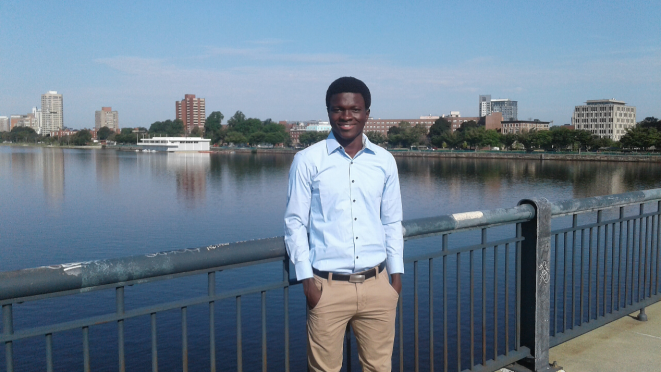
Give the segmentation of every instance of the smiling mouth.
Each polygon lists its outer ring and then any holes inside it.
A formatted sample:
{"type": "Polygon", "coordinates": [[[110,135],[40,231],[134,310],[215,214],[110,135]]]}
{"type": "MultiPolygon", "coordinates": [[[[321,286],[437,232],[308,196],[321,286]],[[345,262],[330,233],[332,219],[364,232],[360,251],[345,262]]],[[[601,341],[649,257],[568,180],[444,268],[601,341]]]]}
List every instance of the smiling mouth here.
{"type": "Polygon", "coordinates": [[[340,124],[339,127],[345,129],[350,129],[354,126],[351,124],[340,124]]]}

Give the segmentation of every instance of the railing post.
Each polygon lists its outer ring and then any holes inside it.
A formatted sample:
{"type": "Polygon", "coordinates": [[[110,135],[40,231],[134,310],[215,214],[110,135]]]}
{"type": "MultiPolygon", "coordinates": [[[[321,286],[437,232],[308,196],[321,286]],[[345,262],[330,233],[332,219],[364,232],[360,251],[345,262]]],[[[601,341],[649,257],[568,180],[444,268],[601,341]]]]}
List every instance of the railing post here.
{"type": "MultiPolygon", "coordinates": [[[[7,304],[2,306],[3,320],[3,333],[6,335],[13,335],[13,311],[12,304],[7,304]]],[[[6,363],[6,368],[7,372],[13,372],[14,368],[13,359],[13,343],[10,341],[5,343],[6,363]]]]}
{"type": "Polygon", "coordinates": [[[529,347],[532,357],[520,362],[535,372],[549,371],[553,370],[549,363],[550,317],[550,279],[551,223],[551,203],[544,198],[520,200],[519,205],[526,204],[532,205],[535,209],[536,213],[534,218],[521,224],[523,240],[521,254],[521,297],[520,308],[521,324],[520,333],[521,345],[529,347]]]}

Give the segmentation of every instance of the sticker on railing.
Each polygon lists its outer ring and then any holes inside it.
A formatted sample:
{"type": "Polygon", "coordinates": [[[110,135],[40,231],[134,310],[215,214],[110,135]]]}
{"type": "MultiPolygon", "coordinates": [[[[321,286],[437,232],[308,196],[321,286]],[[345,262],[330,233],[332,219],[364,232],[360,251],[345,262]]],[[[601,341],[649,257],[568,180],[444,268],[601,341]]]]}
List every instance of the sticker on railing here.
{"type": "Polygon", "coordinates": [[[456,221],[460,221],[474,219],[482,218],[483,217],[483,213],[479,211],[474,211],[476,212],[468,212],[452,214],[452,216],[456,221]]]}
{"type": "Polygon", "coordinates": [[[549,270],[547,261],[543,261],[542,264],[539,265],[540,277],[544,284],[548,284],[550,279],[550,270],[549,270]]]}

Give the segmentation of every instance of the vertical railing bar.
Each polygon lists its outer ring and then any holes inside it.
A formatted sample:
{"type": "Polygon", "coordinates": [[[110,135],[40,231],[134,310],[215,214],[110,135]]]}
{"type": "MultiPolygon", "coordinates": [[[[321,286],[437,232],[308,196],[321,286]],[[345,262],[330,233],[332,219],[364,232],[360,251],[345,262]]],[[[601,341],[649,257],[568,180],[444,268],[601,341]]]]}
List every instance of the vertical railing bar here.
{"type": "Polygon", "coordinates": [[[403,309],[403,297],[401,294],[398,300],[399,331],[399,352],[400,372],[404,372],[404,335],[403,331],[404,329],[403,316],[404,318],[403,309]]]}
{"type": "Polygon", "coordinates": [[[237,354],[237,372],[243,372],[242,348],[242,331],[241,322],[242,324],[241,317],[242,313],[241,304],[241,295],[236,296],[236,332],[237,354]]]}
{"type": "MultiPolygon", "coordinates": [[[[215,326],[215,301],[209,301],[209,338],[210,366],[210,372],[216,372],[216,349],[215,326]]],[[[215,295],[216,274],[214,270],[213,272],[208,272],[208,295],[210,298],[215,295]]]]}
{"type": "Polygon", "coordinates": [[[430,258],[429,261],[429,371],[433,372],[434,368],[434,308],[433,304],[434,298],[433,293],[433,258],[430,258]]]}
{"type": "Polygon", "coordinates": [[[600,259],[601,243],[601,239],[602,225],[601,227],[602,219],[602,210],[597,211],[597,240],[596,255],[595,270],[596,268],[595,283],[595,319],[598,319],[600,314],[600,302],[601,298],[600,293],[600,259]]]}
{"type": "MultiPolygon", "coordinates": [[[[516,311],[515,330],[515,342],[516,350],[518,351],[521,345],[520,334],[520,315],[521,293],[521,267],[520,269],[521,261],[521,242],[517,240],[515,247],[515,261],[516,283],[516,306],[515,313],[516,311]]],[[[521,227],[521,223],[516,223],[516,236],[518,240],[522,236],[521,227]]]]}
{"type": "Polygon", "coordinates": [[[656,245],[656,268],[655,272],[656,276],[655,281],[655,294],[659,294],[659,286],[660,272],[661,256],[660,252],[661,240],[661,200],[657,204],[657,222],[656,245]]]}
{"type": "Polygon", "coordinates": [[[568,256],[567,252],[568,252],[567,246],[568,242],[568,234],[566,231],[563,236],[563,290],[562,301],[563,311],[562,330],[563,334],[567,329],[567,308],[568,296],[567,289],[568,275],[567,277],[568,256]]]}
{"type": "MultiPolygon", "coordinates": [[[[447,254],[443,256],[442,260],[443,268],[442,266],[443,275],[443,306],[443,350],[444,372],[448,372],[448,342],[447,337],[448,339],[447,325],[448,327],[447,318],[447,274],[446,276],[447,268],[447,254]]],[[[442,251],[446,252],[448,248],[448,234],[442,234],[442,251]]]]}
{"type": "Polygon", "coordinates": [[[572,299],[571,303],[572,309],[572,330],[576,325],[576,240],[577,220],[578,217],[576,213],[572,217],[572,282],[572,299]]]}
{"type": "Polygon", "coordinates": [[[509,295],[509,276],[510,271],[509,264],[509,243],[505,243],[505,258],[504,256],[505,263],[505,317],[505,356],[509,355],[510,346],[509,331],[509,295]]]}
{"type": "Polygon", "coordinates": [[[554,241],[555,249],[553,267],[554,272],[553,279],[553,292],[552,296],[553,304],[553,319],[552,317],[553,324],[553,328],[549,327],[552,331],[553,337],[557,332],[558,323],[557,304],[558,300],[557,295],[558,280],[559,260],[559,234],[554,234],[554,241]]]}
{"type": "Polygon", "coordinates": [[[589,232],[588,255],[588,323],[592,320],[592,273],[593,249],[593,228],[589,228],[589,232]]]}
{"type": "Polygon", "coordinates": [[[262,332],[262,371],[265,372],[267,371],[267,335],[266,318],[267,320],[266,313],[266,291],[261,291],[261,310],[262,332]]]}
{"type": "Polygon", "coordinates": [[[631,230],[631,222],[629,219],[626,224],[627,225],[626,244],[625,268],[624,289],[624,308],[628,307],[629,298],[628,300],[629,294],[629,256],[630,246],[629,241],[630,243],[629,236],[634,234],[635,234],[635,220],[633,223],[634,227],[633,234],[631,230]]]}
{"type": "MultiPolygon", "coordinates": [[[[7,304],[2,306],[3,318],[3,334],[6,336],[13,334],[13,304],[7,304]]],[[[6,368],[7,372],[14,372],[13,363],[13,342],[9,341],[5,343],[5,356],[6,368]]]]}
{"type": "Polygon", "coordinates": [[[188,372],[188,341],[187,318],[187,307],[181,307],[181,316],[182,338],[182,369],[184,372],[188,372]]]}
{"type": "Polygon", "coordinates": [[[52,333],[51,335],[50,333],[45,335],[46,341],[46,358],[47,372],[53,372],[53,362],[52,341],[52,333]]]}
{"type": "Polygon", "coordinates": [[[286,284],[283,290],[284,323],[284,329],[285,364],[285,372],[290,372],[290,351],[289,328],[289,300],[289,258],[285,257],[283,264],[283,280],[286,284]]]}
{"type": "Polygon", "coordinates": [[[474,252],[472,249],[469,254],[469,270],[470,274],[469,279],[469,297],[470,327],[470,370],[475,366],[474,359],[474,350],[475,346],[474,337],[474,252]]]}
{"type": "Polygon", "coordinates": [[[419,371],[419,320],[418,297],[419,276],[418,269],[418,261],[414,261],[414,370],[417,372],[419,371]]]}
{"type": "Polygon", "coordinates": [[[655,264],[654,256],[655,250],[654,252],[655,238],[656,225],[655,223],[656,219],[656,215],[652,215],[651,220],[651,225],[650,244],[649,248],[650,252],[650,257],[649,268],[650,266],[649,275],[649,295],[650,297],[654,294],[653,289],[653,283],[654,271],[655,264]]]}
{"type": "MultiPolygon", "coordinates": [[[[118,346],[119,368],[119,372],[125,372],[125,361],[124,338],[124,320],[120,319],[118,322],[118,346]]],[[[116,288],[116,311],[119,316],[124,315],[124,287],[122,286],[116,288]]]]}
{"type": "Polygon", "coordinates": [[[610,225],[606,224],[604,226],[604,242],[603,247],[604,245],[603,260],[603,279],[602,302],[602,316],[605,316],[607,312],[606,300],[608,279],[607,274],[608,243],[609,227],[610,225]]]}
{"type": "Polygon", "coordinates": [[[460,297],[461,289],[461,278],[460,271],[461,257],[461,253],[458,252],[456,255],[456,288],[457,286],[456,301],[457,313],[456,317],[457,319],[456,323],[457,329],[457,370],[461,372],[461,295],[460,297]]]}
{"type": "Polygon", "coordinates": [[[583,265],[585,240],[585,230],[584,227],[581,231],[581,241],[579,265],[580,273],[580,289],[579,298],[580,314],[579,325],[582,325],[584,321],[584,269],[583,265]]]}
{"type": "Polygon", "coordinates": [[[82,328],[83,334],[83,362],[84,372],[90,372],[91,368],[90,367],[90,359],[89,338],[89,327],[84,327],[82,328]]]}
{"type": "Polygon", "coordinates": [[[493,312],[494,322],[494,342],[493,346],[494,350],[493,356],[494,356],[493,360],[497,360],[498,354],[498,274],[498,248],[497,244],[494,248],[494,270],[493,275],[494,281],[494,308],[493,312]]]}
{"type": "Polygon", "coordinates": [[[617,277],[617,310],[621,309],[621,287],[622,283],[621,278],[622,254],[623,236],[623,223],[622,219],[624,218],[624,207],[619,207],[619,227],[618,250],[618,254],[617,277]]]}
{"type": "Polygon", "coordinates": [[[612,232],[611,245],[611,286],[610,297],[611,301],[610,306],[610,313],[613,313],[615,310],[614,306],[615,292],[615,269],[616,263],[615,256],[616,248],[615,250],[616,232],[616,223],[613,223],[611,228],[612,232]]]}
{"type": "Polygon", "coordinates": [[[156,313],[150,313],[151,327],[151,345],[152,367],[152,372],[158,372],[158,355],[157,332],[157,324],[156,313]]]}
{"type": "Polygon", "coordinates": [[[482,315],[481,326],[482,330],[481,334],[482,338],[482,366],[486,366],[486,329],[487,331],[486,322],[486,249],[485,245],[487,240],[487,229],[483,227],[482,232],[482,253],[481,264],[482,268],[481,277],[482,281],[481,285],[482,289],[481,303],[482,311],[481,310],[482,315]]]}
{"type": "Polygon", "coordinates": [[[647,277],[648,269],[647,271],[648,263],[648,245],[649,241],[648,236],[650,236],[650,226],[649,221],[650,223],[649,217],[645,217],[645,231],[644,254],[644,260],[643,264],[644,268],[643,275],[643,299],[647,298],[647,277]]]}
{"type": "MultiPolygon", "coordinates": [[[[641,285],[640,283],[641,279],[641,275],[640,275],[643,270],[642,263],[643,265],[643,218],[641,217],[637,220],[641,221],[638,224],[638,286],[636,289],[636,302],[640,302],[640,293],[641,285]]],[[[642,216],[644,212],[645,207],[645,203],[640,203],[640,215],[642,216]]]]}

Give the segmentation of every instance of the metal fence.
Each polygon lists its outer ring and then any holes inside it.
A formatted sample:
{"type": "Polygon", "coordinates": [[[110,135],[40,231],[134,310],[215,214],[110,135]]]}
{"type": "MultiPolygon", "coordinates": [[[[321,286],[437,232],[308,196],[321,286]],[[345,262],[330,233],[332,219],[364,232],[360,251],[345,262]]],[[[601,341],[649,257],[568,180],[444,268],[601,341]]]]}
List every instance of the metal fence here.
{"type": "MultiPolygon", "coordinates": [[[[518,362],[535,371],[548,370],[548,348],[659,301],[659,252],[661,189],[569,201],[552,204],[544,199],[523,201],[513,208],[463,213],[403,222],[407,250],[405,287],[398,304],[394,365],[398,370],[491,371],[518,362]],[[645,211],[650,202],[656,204],[654,212],[645,211]],[[425,238],[416,250],[417,238],[425,238]],[[635,205],[637,214],[627,213],[635,205]],[[552,217],[557,228],[551,232],[552,217]]],[[[116,324],[117,370],[126,371],[126,323],[135,320],[149,325],[151,370],[159,370],[159,319],[175,310],[180,318],[181,370],[189,371],[189,318],[195,323],[190,326],[206,328],[208,370],[255,369],[255,364],[244,368],[244,346],[260,350],[260,369],[291,370],[290,314],[300,324],[305,314],[291,309],[290,304],[304,303],[302,296],[290,299],[290,287],[299,283],[291,278],[282,237],[113,259],[52,266],[0,273],[0,300],[3,330],[0,339],[5,349],[6,371],[15,371],[15,346],[27,339],[42,339],[45,355],[40,357],[47,371],[54,371],[53,335],[65,334],[80,341],[80,350],[67,349],[68,357],[81,359],[83,371],[90,371],[94,355],[90,350],[90,329],[116,324]],[[15,329],[16,316],[27,303],[48,303],[95,292],[113,293],[114,309],[110,312],[42,325],[42,319],[28,319],[15,329]],[[125,305],[125,287],[198,276],[205,276],[205,294],[130,308],[125,305]],[[245,286],[218,286],[217,273],[228,274],[246,269],[273,268],[279,277],[245,286]],[[219,323],[227,328],[229,316],[233,316],[234,356],[218,360],[219,323]],[[267,334],[269,321],[267,312],[280,314],[278,335],[267,334]],[[188,313],[204,307],[208,320],[188,313]],[[269,349],[282,354],[274,366],[269,349]],[[244,302],[250,306],[251,318],[244,318],[244,302]],[[219,312],[229,304],[233,303],[231,314],[219,312]],[[266,301],[276,295],[278,300],[266,301]]],[[[350,370],[356,354],[348,332],[344,369],[350,370]]],[[[195,331],[192,337],[201,338],[202,333],[195,331]]]]}

